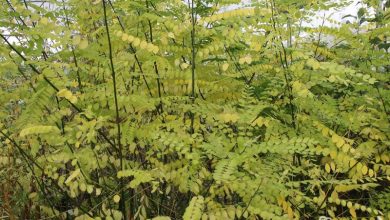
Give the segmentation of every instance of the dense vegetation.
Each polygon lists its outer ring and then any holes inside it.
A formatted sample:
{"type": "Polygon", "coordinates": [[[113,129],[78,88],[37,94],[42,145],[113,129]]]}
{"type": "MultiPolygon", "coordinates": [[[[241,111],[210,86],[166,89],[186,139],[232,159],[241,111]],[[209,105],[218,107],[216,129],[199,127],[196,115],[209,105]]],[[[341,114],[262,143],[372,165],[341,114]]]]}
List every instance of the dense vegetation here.
{"type": "Polygon", "coordinates": [[[50,0],[45,3],[22,0],[3,0],[0,6],[0,218],[19,219],[211,219],[317,219],[321,216],[336,218],[390,218],[390,205],[389,74],[390,68],[389,41],[390,1],[366,0],[355,5],[359,13],[346,16],[348,23],[337,21],[321,14],[353,4],[346,1],[336,2],[324,0],[264,0],[241,3],[237,0],[97,0],[50,0]]]}

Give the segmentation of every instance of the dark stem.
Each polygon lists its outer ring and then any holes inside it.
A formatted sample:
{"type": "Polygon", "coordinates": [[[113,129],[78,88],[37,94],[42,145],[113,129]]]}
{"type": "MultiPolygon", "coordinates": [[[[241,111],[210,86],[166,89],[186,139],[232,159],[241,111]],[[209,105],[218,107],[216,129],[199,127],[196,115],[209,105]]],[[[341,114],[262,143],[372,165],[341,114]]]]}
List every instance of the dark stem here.
{"type": "Polygon", "coordinates": [[[321,27],[319,34],[317,43],[314,53],[314,58],[316,58],[317,54],[317,50],[318,50],[321,38],[322,33],[325,20],[325,13],[324,15],[321,27]]]}
{"type": "MultiPolygon", "coordinates": [[[[70,45],[74,63],[77,70],[76,70],[78,85],[80,91],[82,94],[82,86],[81,79],[80,75],[79,70],[77,59],[73,45],[70,45]]],[[[66,25],[70,31],[70,29],[69,20],[68,15],[66,11],[65,4],[64,0],[63,1],[63,8],[65,16],[66,24],[66,25]]]]}
{"type": "MultiPolygon", "coordinates": [[[[153,97],[150,87],[146,79],[146,77],[143,71],[142,66],[136,54],[136,51],[132,45],[130,45],[130,49],[133,54],[142,76],[144,82],[146,86],[149,93],[150,97],[153,97]]],[[[123,25],[121,20],[120,20],[119,16],[116,15],[116,19],[117,19],[120,26],[123,32],[124,31],[125,31],[124,25],[123,25]]],[[[110,0],[108,0],[108,2],[114,13],[115,15],[116,13],[115,9],[110,0]]]]}
{"type": "MultiPolygon", "coordinates": [[[[195,101],[195,21],[195,15],[196,17],[194,6],[194,0],[191,0],[191,21],[192,25],[191,36],[191,50],[192,54],[191,69],[191,85],[192,89],[191,94],[191,100],[193,105],[195,101]]],[[[195,115],[194,112],[191,112],[191,120],[190,133],[194,133],[194,119],[195,115]]]]}
{"type": "Polygon", "coordinates": [[[161,97],[162,97],[161,92],[161,88],[160,75],[158,69],[157,63],[155,60],[154,64],[155,72],[157,75],[157,81],[158,91],[158,95],[160,100],[159,107],[160,113],[164,112],[163,111],[163,105],[161,97]]]}
{"type": "MultiPolygon", "coordinates": [[[[5,37],[5,36],[0,33],[0,37],[4,38],[3,39],[11,49],[13,51],[18,54],[19,57],[24,61],[29,61],[9,42],[5,37]]],[[[113,147],[117,150],[118,150],[113,142],[107,138],[106,134],[100,130],[98,130],[98,132],[103,138],[105,140],[113,147]]],[[[45,76],[43,76],[43,79],[57,92],[60,90],[52,83],[50,79],[49,79],[45,76]]],[[[68,100],[66,98],[65,100],[79,113],[83,112],[83,110],[68,100]]],[[[37,75],[41,75],[41,72],[34,66],[30,63],[28,65],[37,75]]],[[[89,121],[93,120],[84,114],[82,114],[82,118],[83,117],[89,121]]]]}
{"type": "MultiPolygon", "coordinates": [[[[106,6],[105,0],[103,0],[104,22],[106,30],[109,49],[109,57],[111,69],[114,96],[115,108],[116,116],[117,136],[118,154],[119,152],[120,165],[121,171],[123,168],[123,158],[122,154],[121,135],[121,130],[119,114],[119,109],[117,95],[116,79],[116,75],[114,67],[112,52],[112,48],[109,30],[107,19],[106,6]]],[[[123,177],[122,179],[121,177],[120,182],[121,194],[120,207],[124,219],[125,218],[126,220],[126,215],[125,194],[124,190],[125,184],[123,177]]]]}
{"type": "MultiPolygon", "coordinates": [[[[2,131],[0,129],[0,134],[1,134],[13,144],[18,150],[21,154],[23,158],[26,162],[33,175],[36,180],[38,185],[39,185],[43,195],[47,195],[47,193],[44,188],[44,183],[42,182],[43,185],[40,185],[39,181],[36,175],[35,174],[34,169],[30,163],[30,162],[34,165],[43,173],[44,173],[44,171],[43,167],[38,164],[30,155],[26,153],[24,149],[13,139],[8,135],[2,131]]],[[[57,181],[53,181],[53,182],[57,189],[59,189],[64,196],[70,201],[70,199],[67,193],[58,185],[57,181]]],[[[92,215],[82,207],[80,205],[79,208],[81,210],[89,216],[92,217],[92,215]]],[[[51,202],[48,203],[51,204],[51,202]]]]}
{"type": "Polygon", "coordinates": [[[271,7],[271,19],[273,28],[275,32],[279,33],[279,38],[280,42],[283,52],[284,56],[279,50],[279,53],[280,61],[284,70],[284,76],[286,83],[286,84],[288,91],[289,106],[293,129],[294,127],[295,131],[297,127],[296,124],[296,117],[294,109],[293,100],[294,99],[292,91],[291,78],[291,74],[287,74],[289,73],[287,57],[287,53],[282,41],[281,36],[281,34],[277,31],[276,26],[276,24],[274,12],[275,2],[272,2],[271,7]]]}

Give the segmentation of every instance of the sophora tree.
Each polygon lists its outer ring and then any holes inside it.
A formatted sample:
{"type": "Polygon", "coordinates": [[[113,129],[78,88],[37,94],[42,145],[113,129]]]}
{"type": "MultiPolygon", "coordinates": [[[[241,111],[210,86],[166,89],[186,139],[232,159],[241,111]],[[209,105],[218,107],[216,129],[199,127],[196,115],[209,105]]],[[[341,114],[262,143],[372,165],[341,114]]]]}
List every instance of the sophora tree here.
{"type": "Polygon", "coordinates": [[[0,17],[0,87],[0,173],[0,214],[9,218],[34,219],[48,218],[67,219],[313,219],[323,216],[335,218],[371,218],[389,215],[390,206],[389,175],[389,39],[389,2],[364,1],[359,3],[358,13],[346,16],[351,22],[343,23],[321,15],[325,11],[343,8],[351,2],[278,0],[252,1],[142,0],[130,1],[118,0],[29,2],[25,0],[6,0],[1,2],[0,17]]]}

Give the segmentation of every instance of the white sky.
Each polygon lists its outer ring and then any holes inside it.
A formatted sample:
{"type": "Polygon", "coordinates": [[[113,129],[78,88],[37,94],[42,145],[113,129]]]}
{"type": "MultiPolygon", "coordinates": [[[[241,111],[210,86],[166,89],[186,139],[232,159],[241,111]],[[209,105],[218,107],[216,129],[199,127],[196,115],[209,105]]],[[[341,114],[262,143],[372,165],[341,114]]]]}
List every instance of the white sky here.
{"type": "MultiPolygon", "coordinates": [[[[318,26],[322,24],[322,22],[325,12],[325,16],[330,18],[336,21],[344,23],[348,20],[354,19],[352,18],[344,18],[343,20],[343,17],[350,14],[351,15],[356,16],[358,11],[361,6],[360,1],[358,0],[353,0],[348,6],[339,10],[333,10],[335,9],[324,11],[319,11],[317,14],[317,19],[313,20],[314,22],[310,25],[313,26],[318,26]]],[[[333,26],[335,25],[327,21],[325,21],[324,25],[327,26],[333,26]]]]}

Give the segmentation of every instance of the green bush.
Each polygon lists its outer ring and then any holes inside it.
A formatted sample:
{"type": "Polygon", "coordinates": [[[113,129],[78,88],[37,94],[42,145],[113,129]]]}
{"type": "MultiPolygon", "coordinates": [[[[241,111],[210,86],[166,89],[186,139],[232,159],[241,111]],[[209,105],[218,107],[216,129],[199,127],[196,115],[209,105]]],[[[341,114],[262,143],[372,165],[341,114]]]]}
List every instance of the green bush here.
{"type": "Polygon", "coordinates": [[[389,149],[389,42],[389,1],[380,5],[372,1],[360,2],[357,15],[346,16],[352,21],[345,24],[326,16],[316,19],[317,14],[345,7],[349,2],[279,0],[244,2],[237,1],[115,0],[77,0],[38,2],[6,0],[0,6],[0,107],[0,215],[13,219],[186,219],[316,219],[323,215],[333,218],[372,218],[389,215],[390,154],[389,149]]]}

